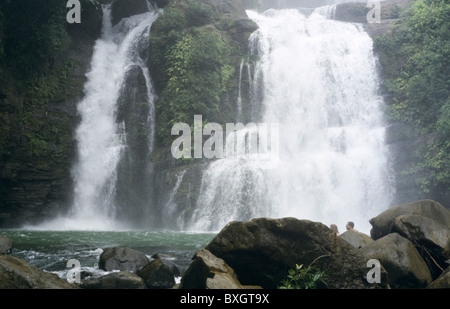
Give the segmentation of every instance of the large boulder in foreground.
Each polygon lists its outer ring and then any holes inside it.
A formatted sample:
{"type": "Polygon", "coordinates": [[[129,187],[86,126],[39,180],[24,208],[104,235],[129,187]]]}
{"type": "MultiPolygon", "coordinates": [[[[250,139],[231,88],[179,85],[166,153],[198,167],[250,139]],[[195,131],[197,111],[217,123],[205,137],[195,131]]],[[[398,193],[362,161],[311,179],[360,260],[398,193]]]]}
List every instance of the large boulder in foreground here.
{"type": "Polygon", "coordinates": [[[130,248],[120,247],[105,248],[99,259],[99,268],[106,271],[121,270],[123,271],[136,272],[140,270],[149,263],[149,260],[145,254],[139,251],[130,248]]]}
{"type": "Polygon", "coordinates": [[[181,280],[180,289],[240,289],[261,288],[257,287],[243,286],[239,281],[237,276],[232,268],[226,264],[224,260],[218,258],[206,249],[202,249],[197,252],[193,258],[193,261],[181,280]]]}
{"type": "Polygon", "coordinates": [[[317,268],[326,272],[327,276],[323,281],[327,288],[337,289],[342,288],[362,289],[371,288],[386,288],[388,284],[385,272],[382,272],[382,279],[381,284],[370,284],[367,280],[367,273],[371,270],[367,266],[368,259],[344,240],[339,238],[332,230],[323,224],[305,220],[299,220],[294,218],[272,219],[261,218],[246,222],[233,222],[227,225],[208,245],[206,249],[216,256],[222,259],[234,270],[243,285],[258,285],[264,288],[272,289],[278,287],[281,281],[285,279],[289,269],[294,269],[296,264],[307,266],[312,264],[317,268]]]}
{"type": "Polygon", "coordinates": [[[167,289],[171,288],[175,286],[175,278],[171,268],[167,265],[160,259],[156,259],[146,265],[143,269],[139,270],[136,274],[143,279],[145,284],[148,289],[167,289]]]}
{"type": "Polygon", "coordinates": [[[389,285],[393,288],[424,288],[433,281],[427,265],[418,252],[412,242],[396,233],[392,233],[376,241],[361,248],[360,251],[370,259],[378,259],[389,275],[389,285]]]}
{"type": "Polygon", "coordinates": [[[450,221],[446,226],[426,217],[415,215],[404,215],[396,218],[392,227],[392,231],[398,233],[413,242],[416,246],[420,253],[427,263],[431,271],[434,278],[440,275],[447,265],[446,260],[450,258],[450,221]]]}
{"type": "Polygon", "coordinates": [[[12,256],[0,256],[0,289],[74,289],[78,288],[76,285],[68,283],[67,281],[60,278],[55,274],[45,272],[35,267],[28,264],[23,260],[12,256]]]}
{"type": "Polygon", "coordinates": [[[352,230],[348,230],[340,235],[340,238],[345,240],[354,247],[354,248],[359,249],[373,242],[374,241],[372,238],[365,234],[357,231],[352,230]]]}
{"type": "Polygon", "coordinates": [[[387,235],[392,232],[391,229],[396,219],[401,216],[410,215],[414,215],[427,218],[435,222],[441,226],[450,227],[450,211],[439,203],[431,200],[422,200],[420,201],[400,205],[389,209],[380,214],[376,217],[371,219],[370,222],[372,226],[371,233],[371,237],[375,240],[387,235]]]}
{"type": "Polygon", "coordinates": [[[13,246],[13,240],[11,239],[0,235],[0,255],[3,255],[10,254],[13,246]]]}
{"type": "Polygon", "coordinates": [[[414,244],[432,272],[433,278],[437,278],[448,265],[444,262],[450,258],[450,211],[439,203],[431,200],[421,200],[421,201],[400,205],[387,210],[369,221],[373,227],[371,231],[372,238],[378,239],[392,233],[397,233],[408,239],[414,244]]]}

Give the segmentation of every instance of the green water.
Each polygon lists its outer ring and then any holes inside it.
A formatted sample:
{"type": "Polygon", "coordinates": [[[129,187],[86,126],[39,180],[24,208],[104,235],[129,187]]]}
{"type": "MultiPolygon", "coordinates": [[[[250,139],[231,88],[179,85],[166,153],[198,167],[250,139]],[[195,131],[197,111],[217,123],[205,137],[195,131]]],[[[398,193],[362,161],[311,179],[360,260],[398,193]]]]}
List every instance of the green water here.
{"type": "Polygon", "coordinates": [[[101,275],[105,273],[98,268],[99,257],[104,248],[121,246],[138,250],[146,254],[150,260],[152,255],[158,253],[169,255],[172,262],[183,272],[188,268],[192,257],[196,251],[203,248],[214,238],[215,234],[171,232],[129,231],[113,232],[85,231],[38,231],[16,230],[0,230],[0,234],[14,240],[12,255],[25,260],[30,264],[46,271],[58,274],[61,278],[65,278],[69,269],[65,267],[70,259],[79,259],[82,269],[94,275],[101,275]]]}

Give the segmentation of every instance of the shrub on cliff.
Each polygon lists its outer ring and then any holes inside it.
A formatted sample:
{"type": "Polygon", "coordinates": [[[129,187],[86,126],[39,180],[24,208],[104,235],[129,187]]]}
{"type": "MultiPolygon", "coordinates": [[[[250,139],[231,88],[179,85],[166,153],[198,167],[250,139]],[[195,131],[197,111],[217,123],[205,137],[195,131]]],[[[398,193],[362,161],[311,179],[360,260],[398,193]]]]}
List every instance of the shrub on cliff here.
{"type": "Polygon", "coordinates": [[[236,72],[237,60],[243,56],[235,51],[236,43],[232,42],[226,28],[222,27],[226,23],[223,19],[228,18],[232,22],[232,17],[226,17],[209,4],[198,1],[189,2],[181,1],[172,1],[161,16],[154,24],[150,41],[151,53],[149,64],[154,82],[159,98],[156,106],[158,118],[157,123],[157,136],[159,146],[168,146],[171,142],[171,129],[174,124],[180,122],[192,124],[195,114],[203,115],[203,121],[224,123],[232,120],[234,104],[230,105],[226,100],[228,89],[237,88],[237,78],[232,78],[236,72]]]}

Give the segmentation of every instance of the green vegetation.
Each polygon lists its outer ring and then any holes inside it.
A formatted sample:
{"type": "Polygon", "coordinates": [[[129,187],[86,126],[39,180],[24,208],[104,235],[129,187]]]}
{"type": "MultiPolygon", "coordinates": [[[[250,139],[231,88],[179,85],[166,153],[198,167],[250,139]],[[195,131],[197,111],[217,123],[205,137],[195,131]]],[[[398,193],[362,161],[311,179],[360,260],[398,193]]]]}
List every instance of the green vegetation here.
{"type": "Polygon", "coordinates": [[[420,162],[405,174],[414,175],[424,195],[435,192],[445,192],[450,186],[450,17],[450,3],[446,0],[417,0],[405,14],[401,21],[396,24],[392,32],[375,40],[375,47],[380,55],[386,86],[390,96],[388,108],[388,114],[392,120],[412,126],[416,132],[416,136],[431,135],[432,143],[423,145],[418,154],[420,162]]]}
{"type": "Polygon", "coordinates": [[[288,274],[287,279],[283,280],[278,288],[279,289],[316,289],[325,277],[326,275],[324,271],[317,270],[317,269],[310,265],[309,267],[305,268],[301,265],[296,265],[295,269],[289,270],[288,274]]]}
{"type": "MultiPolygon", "coordinates": [[[[84,65],[77,60],[72,50],[74,43],[68,28],[66,1],[55,0],[41,1],[17,0],[3,0],[0,4],[0,92],[4,95],[8,108],[0,114],[5,123],[0,128],[3,138],[0,145],[1,153],[8,160],[15,162],[26,162],[35,169],[49,171],[56,178],[68,173],[73,149],[72,127],[74,123],[73,115],[68,115],[73,111],[63,102],[70,102],[81,95],[85,79],[77,70],[84,65]]],[[[89,7],[98,1],[82,0],[83,8],[89,7]]],[[[18,163],[19,168],[25,168],[18,163]]]]}
{"type": "Polygon", "coordinates": [[[43,72],[49,68],[53,63],[54,59],[65,52],[69,46],[69,37],[65,29],[66,19],[66,6],[62,5],[60,0],[48,0],[44,6],[41,1],[15,0],[13,1],[6,1],[3,5],[3,9],[8,18],[5,21],[4,40],[5,52],[5,60],[9,66],[14,68],[14,72],[21,78],[26,78],[33,74],[38,74],[43,72]]]}
{"type": "Polygon", "coordinates": [[[152,29],[151,44],[151,55],[149,62],[157,91],[160,97],[157,104],[158,125],[157,138],[159,146],[169,146],[172,140],[171,129],[174,124],[180,122],[193,124],[194,115],[198,114],[202,115],[205,122],[223,122],[230,119],[230,107],[222,103],[227,91],[235,81],[231,78],[235,73],[235,67],[231,60],[232,48],[224,35],[213,23],[221,23],[211,7],[198,1],[193,1],[186,5],[177,5],[173,3],[165,8],[163,15],[156,21],[152,29]]]}

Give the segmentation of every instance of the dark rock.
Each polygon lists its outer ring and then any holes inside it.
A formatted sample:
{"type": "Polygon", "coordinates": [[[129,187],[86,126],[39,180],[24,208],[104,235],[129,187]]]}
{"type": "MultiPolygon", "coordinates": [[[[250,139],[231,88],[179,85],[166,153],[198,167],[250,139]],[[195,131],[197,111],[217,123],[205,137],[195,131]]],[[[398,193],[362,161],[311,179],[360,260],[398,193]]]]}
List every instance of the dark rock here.
{"type": "Polygon", "coordinates": [[[111,5],[111,12],[112,24],[113,26],[119,23],[122,19],[147,12],[149,9],[147,4],[147,0],[114,0],[111,5]]]}
{"type": "Polygon", "coordinates": [[[0,289],[74,289],[78,288],[76,285],[68,283],[67,281],[60,278],[55,274],[45,272],[35,267],[28,264],[23,260],[12,256],[0,256],[0,289]]]}
{"type": "Polygon", "coordinates": [[[120,247],[105,248],[99,259],[99,268],[106,271],[119,270],[127,271],[132,272],[136,272],[140,270],[149,263],[147,256],[143,253],[139,251],[133,249],[120,247]]]}
{"type": "Polygon", "coordinates": [[[427,286],[432,280],[430,272],[426,264],[414,246],[412,242],[396,233],[392,233],[364,247],[359,250],[370,259],[378,259],[389,275],[389,285],[393,288],[422,288],[427,286]]]}
{"type": "Polygon", "coordinates": [[[156,259],[160,259],[165,265],[169,267],[175,277],[181,277],[181,273],[180,269],[170,260],[172,260],[176,258],[168,254],[161,253],[157,253],[153,255],[152,254],[151,258],[156,259]]]}
{"type": "Polygon", "coordinates": [[[160,259],[165,260],[174,259],[175,257],[171,255],[162,253],[156,253],[151,256],[152,259],[160,259]]]}
{"type": "MultiPolygon", "coordinates": [[[[65,21],[62,26],[67,30],[67,37],[62,37],[59,46],[67,43],[68,49],[59,54],[44,55],[53,64],[38,73],[42,81],[53,80],[57,86],[51,91],[46,91],[47,86],[36,84],[37,90],[33,92],[19,90],[19,86],[27,80],[14,74],[14,68],[9,72],[7,67],[2,65],[1,83],[4,99],[0,99],[0,188],[0,227],[13,228],[26,224],[35,224],[62,213],[66,213],[71,204],[71,194],[73,190],[73,179],[71,173],[71,165],[75,156],[76,141],[73,134],[78,122],[77,103],[81,100],[95,42],[101,34],[102,20],[102,9],[96,1],[82,0],[82,24],[69,24],[65,21]],[[25,92],[29,96],[39,94],[39,97],[27,98],[25,92]],[[27,118],[23,118],[23,110],[27,110],[27,118]]],[[[55,2],[47,1],[39,6],[48,13],[54,9],[55,2]]],[[[52,42],[46,39],[48,45],[46,50],[51,50],[52,42]]],[[[11,27],[17,27],[14,21],[10,20],[11,27]]],[[[29,41],[24,41],[25,46],[29,45],[29,41]]],[[[36,17],[42,14],[37,12],[36,17]]]]}
{"type": "Polygon", "coordinates": [[[247,18],[243,18],[245,19],[241,19],[234,21],[234,22],[228,29],[228,31],[232,36],[233,39],[241,44],[247,44],[250,34],[257,30],[258,28],[257,24],[255,23],[251,20],[247,18]]]}
{"type": "Polygon", "coordinates": [[[371,219],[370,222],[372,226],[371,233],[371,237],[376,240],[391,233],[394,222],[398,217],[406,215],[416,215],[424,217],[436,222],[440,226],[444,226],[448,228],[450,225],[450,211],[437,202],[430,200],[423,200],[401,205],[388,209],[376,217],[371,219]]]}
{"type": "Polygon", "coordinates": [[[258,287],[243,286],[239,281],[237,276],[232,268],[224,262],[225,261],[215,256],[207,250],[203,249],[198,251],[193,258],[193,261],[181,280],[180,289],[239,289],[260,288],[258,287]]]}
{"type": "Polygon", "coordinates": [[[313,263],[316,268],[326,272],[327,276],[324,281],[327,288],[374,288],[387,287],[386,273],[382,272],[382,284],[371,284],[367,283],[367,258],[345,241],[339,237],[323,224],[309,221],[290,218],[279,219],[275,220],[262,218],[253,220],[249,222],[233,222],[227,225],[208,245],[206,249],[216,256],[224,260],[236,273],[241,283],[247,285],[258,285],[264,288],[275,288],[286,278],[288,270],[294,268],[296,264],[308,266],[313,263]]]}
{"type": "Polygon", "coordinates": [[[446,265],[445,261],[450,257],[450,228],[446,225],[441,224],[427,217],[416,215],[404,215],[396,218],[391,229],[394,232],[396,232],[405,237],[413,242],[428,265],[432,273],[434,279],[441,274],[446,265]]]}
{"type": "Polygon", "coordinates": [[[105,275],[98,278],[87,280],[82,283],[80,287],[84,289],[145,289],[146,287],[142,278],[133,273],[125,271],[119,271],[121,272],[116,272],[105,275]]]}
{"type": "Polygon", "coordinates": [[[391,230],[407,238],[416,244],[421,244],[428,248],[437,255],[442,255],[443,260],[450,258],[449,252],[450,246],[450,230],[449,225],[445,225],[437,222],[427,217],[416,215],[403,215],[397,217],[394,221],[391,230]]]}
{"type": "MultiPolygon", "coordinates": [[[[424,176],[420,172],[410,173],[421,161],[421,157],[416,153],[419,148],[431,146],[436,137],[435,134],[426,134],[418,137],[415,132],[415,128],[411,125],[399,123],[394,123],[388,127],[386,133],[387,143],[391,157],[393,170],[392,170],[395,181],[395,187],[396,191],[392,205],[399,205],[423,199],[420,186],[416,180],[424,176]]],[[[394,72],[400,70],[400,62],[388,56],[381,50],[376,50],[380,59],[380,64],[385,72],[389,71],[394,72]]]]}
{"type": "Polygon", "coordinates": [[[349,230],[340,235],[340,238],[345,240],[353,246],[354,248],[359,249],[363,247],[368,244],[372,243],[374,240],[367,235],[363,233],[355,231],[349,230]]]}
{"type": "Polygon", "coordinates": [[[446,261],[450,256],[450,243],[449,239],[450,231],[450,211],[437,202],[430,200],[421,200],[421,201],[400,205],[387,210],[369,221],[373,227],[371,231],[372,238],[377,239],[389,234],[395,232],[410,240],[415,246],[419,253],[428,265],[433,279],[441,275],[446,266],[446,261]]]}
{"type": "Polygon", "coordinates": [[[88,0],[82,0],[81,5],[82,12],[81,13],[82,19],[80,23],[67,24],[68,33],[78,41],[94,41],[98,39],[101,35],[102,27],[102,20],[103,14],[101,6],[92,2],[88,0]]]}
{"type": "Polygon", "coordinates": [[[175,287],[175,279],[171,269],[160,259],[157,259],[147,264],[142,270],[141,270],[136,273],[143,279],[145,284],[148,289],[167,289],[175,287]]]}
{"type": "Polygon", "coordinates": [[[3,255],[10,254],[13,246],[13,240],[11,239],[0,235],[0,255],[3,255]]]}
{"type": "MultiPolygon", "coordinates": [[[[187,166],[168,169],[160,172],[156,176],[159,180],[155,186],[155,195],[159,198],[155,201],[157,205],[162,205],[161,210],[161,220],[155,224],[160,224],[162,228],[182,228],[190,222],[191,217],[195,210],[196,202],[200,193],[202,178],[204,172],[208,166],[208,162],[201,162],[197,164],[191,164],[187,166]]],[[[154,167],[158,170],[163,167],[166,163],[160,162],[160,167],[154,167]]],[[[164,158],[174,158],[171,154],[164,158]]]]}
{"type": "Polygon", "coordinates": [[[163,8],[169,4],[170,0],[153,0],[153,4],[155,5],[159,8],[163,8]]]}
{"type": "Polygon", "coordinates": [[[126,73],[124,82],[118,102],[116,122],[123,125],[125,133],[127,137],[127,144],[117,168],[117,178],[115,200],[117,217],[120,217],[124,221],[132,222],[134,227],[145,227],[147,220],[150,216],[150,209],[147,202],[152,199],[153,194],[153,176],[151,163],[148,159],[151,147],[149,136],[151,136],[151,126],[149,117],[150,107],[148,103],[148,93],[145,76],[141,67],[137,65],[132,65],[126,73]]]}

